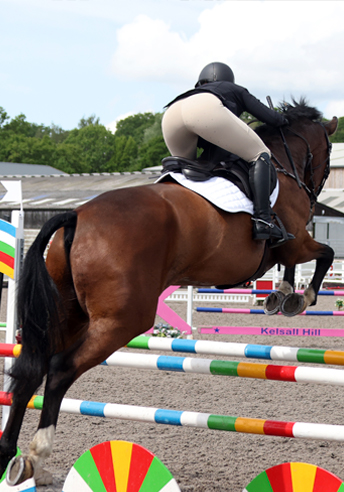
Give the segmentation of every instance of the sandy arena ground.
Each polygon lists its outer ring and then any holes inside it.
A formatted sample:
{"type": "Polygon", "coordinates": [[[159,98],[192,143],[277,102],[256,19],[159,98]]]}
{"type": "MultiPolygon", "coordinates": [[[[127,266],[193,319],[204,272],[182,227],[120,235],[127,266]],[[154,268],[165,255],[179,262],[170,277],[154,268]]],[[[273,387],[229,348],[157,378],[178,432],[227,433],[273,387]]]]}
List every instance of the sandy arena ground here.
{"type": "MultiPolygon", "coordinates": [[[[344,479],[344,445],[340,443],[253,435],[170,426],[60,414],[53,453],[45,465],[54,474],[54,485],[45,487],[37,487],[39,492],[61,492],[66,475],[77,458],[90,447],[107,440],[126,440],[138,443],[156,454],[174,476],[183,492],[241,492],[250,481],[263,470],[277,464],[290,461],[308,462],[324,468],[344,479]]],[[[67,393],[68,398],[127,404],[255,418],[266,418],[276,420],[344,424],[344,402],[343,389],[339,387],[198,375],[168,372],[157,372],[99,366],[82,376],[67,393]]],[[[205,325],[327,328],[338,329],[344,327],[344,317],[300,316],[294,317],[208,313],[194,313],[193,326],[205,325]]],[[[252,336],[198,335],[197,339],[344,350],[343,338],[280,337],[252,336]]],[[[18,446],[25,452],[37,426],[39,412],[30,409],[26,414],[18,446]]],[[[337,310],[335,303],[336,297],[325,297],[321,296],[315,310],[337,310]]],[[[171,302],[170,306],[186,319],[186,303],[171,302]]],[[[253,307],[251,301],[248,305],[230,303],[227,307],[253,307]]],[[[3,322],[6,317],[3,302],[0,317],[3,322]]],[[[196,304],[206,306],[210,303],[196,304]]]]}

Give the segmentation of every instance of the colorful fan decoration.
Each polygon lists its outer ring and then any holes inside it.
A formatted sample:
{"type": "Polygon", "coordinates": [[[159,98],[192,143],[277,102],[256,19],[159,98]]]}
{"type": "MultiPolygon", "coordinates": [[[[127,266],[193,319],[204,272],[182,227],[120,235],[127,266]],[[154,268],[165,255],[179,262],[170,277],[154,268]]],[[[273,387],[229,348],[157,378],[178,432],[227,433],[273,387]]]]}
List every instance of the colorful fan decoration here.
{"type": "Polygon", "coordinates": [[[340,479],[331,473],[321,468],[311,464],[295,462],[286,463],[272,467],[261,473],[255,478],[250,483],[242,492],[335,492],[344,492],[344,484],[340,479]]]}
{"type": "Polygon", "coordinates": [[[170,472],[156,456],[140,445],[124,441],[108,441],[93,447],[82,455],[75,463],[68,474],[62,492],[180,492],[178,485],[170,472]]]}

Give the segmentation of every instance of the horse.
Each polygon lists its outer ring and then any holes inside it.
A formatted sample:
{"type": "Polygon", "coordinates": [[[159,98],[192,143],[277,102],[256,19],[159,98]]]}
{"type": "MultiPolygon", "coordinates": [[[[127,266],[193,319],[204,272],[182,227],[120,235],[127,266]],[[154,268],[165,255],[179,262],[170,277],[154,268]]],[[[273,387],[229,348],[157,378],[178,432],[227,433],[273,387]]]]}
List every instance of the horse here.
{"type": "Polygon", "coordinates": [[[50,455],[61,402],[68,388],[85,372],[100,363],[135,337],[149,330],[154,324],[159,295],[170,285],[211,286],[225,284],[241,284],[258,274],[262,274],[278,263],[287,267],[281,290],[285,293],[293,289],[293,270],[296,264],[317,259],[315,274],[302,299],[303,306],[315,303],[321,282],[333,259],[333,250],[328,246],[316,242],[305,229],[316,200],[329,171],[330,144],[328,138],[337,129],[337,117],[323,124],[321,112],[302,101],[283,106],[290,125],[284,131],[300,184],[296,178],[277,129],[263,125],[256,130],[271,150],[278,173],[280,191],[274,210],[294,239],[277,248],[268,248],[265,241],[253,241],[251,216],[246,213],[231,214],[221,210],[197,194],[171,181],[106,192],[72,211],[56,215],[45,223],[26,255],[19,284],[18,303],[18,318],[22,326],[22,350],[11,371],[12,403],[8,420],[0,442],[0,474],[4,472],[11,458],[15,455],[17,442],[27,404],[45,376],[44,403],[37,430],[30,445],[28,457],[23,458],[24,473],[17,473],[18,463],[12,460],[8,475],[11,484],[19,483],[34,472],[37,483],[48,483],[52,479],[42,468],[43,459],[50,455]],[[44,262],[44,251],[55,231],[47,256],[44,262]]]}

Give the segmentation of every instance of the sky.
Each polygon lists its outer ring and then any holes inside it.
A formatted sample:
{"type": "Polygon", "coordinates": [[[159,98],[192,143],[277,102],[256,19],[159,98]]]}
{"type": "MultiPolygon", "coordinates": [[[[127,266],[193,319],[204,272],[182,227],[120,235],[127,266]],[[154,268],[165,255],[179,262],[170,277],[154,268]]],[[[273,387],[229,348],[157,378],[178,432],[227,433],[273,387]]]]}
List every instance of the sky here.
{"type": "Polygon", "coordinates": [[[203,66],[214,61],[226,62],[234,71],[236,83],[245,87],[265,104],[269,94],[275,104],[304,96],[328,118],[344,116],[344,1],[252,0],[0,0],[0,104],[11,118],[23,113],[29,122],[47,125],[55,124],[67,130],[77,127],[81,118],[96,115],[103,124],[114,130],[118,119],[141,112],[162,112],[164,105],[180,93],[193,87],[203,66]]]}

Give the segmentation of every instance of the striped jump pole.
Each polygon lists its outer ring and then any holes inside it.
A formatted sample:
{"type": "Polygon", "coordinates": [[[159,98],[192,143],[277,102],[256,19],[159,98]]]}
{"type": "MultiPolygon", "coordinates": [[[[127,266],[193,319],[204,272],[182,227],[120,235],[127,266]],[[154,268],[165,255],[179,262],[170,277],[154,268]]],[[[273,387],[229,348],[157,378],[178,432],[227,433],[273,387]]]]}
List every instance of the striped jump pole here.
{"type": "Polygon", "coordinates": [[[207,334],[216,335],[220,334],[231,335],[238,335],[255,336],[259,335],[268,336],[274,336],[313,337],[317,338],[324,337],[331,337],[340,338],[344,337],[344,329],[313,328],[279,327],[268,327],[260,326],[256,327],[242,326],[220,326],[199,326],[197,330],[199,334],[207,334]]]}
{"type": "MultiPolygon", "coordinates": [[[[127,344],[127,347],[137,349],[167,351],[208,355],[248,358],[281,361],[302,362],[344,366],[344,351],[337,351],[321,349],[303,348],[284,346],[279,346],[259,345],[230,342],[220,342],[204,340],[173,339],[169,338],[151,337],[142,335],[135,338],[127,344]]],[[[15,357],[19,356],[21,348],[21,344],[0,344],[0,356],[15,357]]]]}
{"type": "MultiPolygon", "coordinates": [[[[63,399],[60,410],[65,413],[118,419],[142,422],[198,428],[234,432],[286,437],[344,442],[344,426],[339,425],[290,422],[228,416],[205,413],[182,411],[127,405],[95,402],[71,399],[63,399]]],[[[28,404],[28,408],[41,410],[43,406],[43,397],[34,395],[28,404]]],[[[0,404],[10,406],[12,402],[10,393],[0,392],[0,404]]]]}
{"type": "Polygon", "coordinates": [[[344,351],[337,351],[321,349],[303,348],[284,346],[279,346],[259,345],[230,342],[221,342],[205,340],[194,340],[163,338],[158,337],[138,336],[128,343],[126,347],[140,349],[190,353],[208,355],[274,360],[279,361],[288,361],[325,364],[337,365],[344,366],[344,351]]]}
{"type": "MultiPolygon", "coordinates": [[[[272,292],[276,292],[276,290],[262,289],[227,289],[205,288],[200,288],[196,290],[199,293],[209,293],[238,294],[256,295],[261,294],[271,294],[272,292]]],[[[327,296],[344,296],[344,290],[324,290],[318,292],[318,295],[327,296]]],[[[299,294],[303,294],[305,290],[295,290],[294,292],[299,294]]]]}
{"type": "Polygon", "coordinates": [[[0,343],[0,356],[3,357],[19,357],[21,350],[21,346],[22,345],[18,344],[0,343]]]}
{"type": "MultiPolygon", "coordinates": [[[[231,308],[224,308],[202,307],[196,307],[196,312],[214,312],[221,313],[244,314],[266,314],[263,309],[253,309],[231,308]]],[[[318,316],[344,316],[344,311],[305,311],[299,314],[300,315],[313,316],[317,315],[318,316]]],[[[280,312],[276,314],[283,315],[280,312]]]]}
{"type": "Polygon", "coordinates": [[[189,373],[248,378],[302,383],[308,383],[339,386],[344,386],[344,371],[340,369],[317,368],[302,366],[286,366],[256,363],[203,359],[187,357],[166,356],[124,352],[115,352],[101,364],[102,365],[137,369],[156,370],[189,373]]]}

